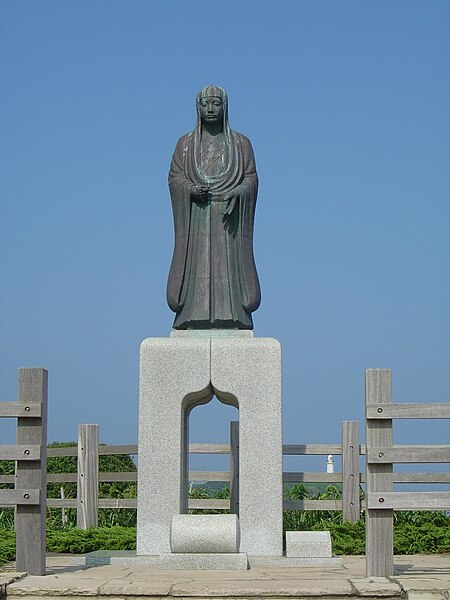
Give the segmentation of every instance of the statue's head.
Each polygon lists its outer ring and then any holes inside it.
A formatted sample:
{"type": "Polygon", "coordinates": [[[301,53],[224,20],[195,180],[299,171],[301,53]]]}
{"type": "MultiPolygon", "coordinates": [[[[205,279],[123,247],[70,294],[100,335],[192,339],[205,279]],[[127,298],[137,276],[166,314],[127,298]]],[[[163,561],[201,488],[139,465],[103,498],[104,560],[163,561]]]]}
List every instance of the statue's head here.
{"type": "Polygon", "coordinates": [[[207,85],[198,92],[196,102],[198,121],[212,123],[222,123],[224,129],[226,128],[228,119],[228,103],[226,91],[215,85],[207,85]]]}

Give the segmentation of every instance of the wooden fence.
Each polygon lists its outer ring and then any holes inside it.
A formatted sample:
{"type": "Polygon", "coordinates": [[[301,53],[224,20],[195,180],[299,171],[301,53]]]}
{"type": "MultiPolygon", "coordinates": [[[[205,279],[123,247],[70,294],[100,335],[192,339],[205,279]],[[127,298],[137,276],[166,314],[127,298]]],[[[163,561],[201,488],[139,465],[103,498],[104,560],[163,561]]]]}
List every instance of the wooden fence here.
{"type": "MultiPolygon", "coordinates": [[[[367,474],[359,471],[359,457],[366,455],[366,446],[359,443],[358,421],[343,421],[340,444],[325,444],[283,445],[283,456],[326,456],[330,454],[342,457],[342,471],[333,473],[319,472],[283,472],[284,484],[302,483],[323,483],[331,485],[342,484],[341,499],[318,500],[311,499],[297,500],[284,499],[283,508],[293,510],[333,510],[342,511],[342,521],[357,522],[365,505],[360,500],[360,484],[364,485],[368,476],[369,480],[368,491],[374,491],[371,477],[377,466],[368,465],[367,474]]],[[[137,482],[137,472],[99,472],[99,455],[138,454],[138,445],[117,445],[99,446],[99,434],[98,425],[78,425],[78,448],[48,448],[48,456],[78,456],[78,473],[48,474],[48,482],[77,482],[77,499],[47,499],[47,506],[57,508],[77,508],[77,525],[83,529],[97,524],[98,508],[119,509],[137,507],[137,498],[118,499],[108,498],[98,498],[98,485],[103,482],[137,482]]],[[[203,510],[228,510],[238,512],[238,501],[239,479],[238,466],[239,430],[237,421],[230,424],[230,444],[189,444],[190,454],[230,454],[230,471],[189,471],[190,482],[228,482],[230,489],[230,499],[189,499],[189,508],[203,510]]],[[[391,483],[410,484],[450,484],[450,473],[391,472],[391,483]]],[[[428,510],[438,509],[433,498],[447,497],[441,493],[431,492],[426,497],[429,501],[428,510]]],[[[368,432],[369,456],[373,458],[377,445],[376,440],[368,432]]],[[[444,462],[450,462],[448,452],[437,447],[437,452],[444,462]]],[[[439,416],[450,410],[448,405],[432,405],[440,408],[439,416]]],[[[418,405],[413,405],[416,415],[424,415],[418,405]]],[[[435,447],[425,447],[435,456],[435,447]]],[[[400,446],[394,448],[402,453],[404,447],[400,446]]],[[[409,493],[404,498],[411,497],[409,493]]]]}
{"type": "MultiPolygon", "coordinates": [[[[47,474],[47,483],[77,482],[77,498],[47,498],[47,506],[54,508],[77,508],[77,526],[84,529],[97,526],[99,508],[116,509],[137,508],[137,498],[98,498],[99,483],[108,482],[137,482],[137,472],[99,472],[99,456],[124,454],[136,456],[138,452],[138,445],[99,445],[99,425],[83,424],[78,427],[78,447],[48,448],[48,457],[78,456],[77,473],[47,474]]],[[[284,508],[295,510],[341,510],[343,520],[356,521],[360,518],[360,502],[359,485],[361,477],[359,470],[359,454],[365,450],[359,445],[358,432],[358,422],[344,421],[342,425],[342,442],[338,444],[283,445],[283,455],[295,456],[342,455],[343,471],[338,473],[314,472],[283,472],[283,481],[287,483],[308,482],[313,483],[342,484],[342,499],[318,500],[284,500],[284,508]]],[[[228,483],[230,490],[230,499],[189,499],[189,509],[206,510],[229,510],[238,513],[239,483],[238,463],[239,431],[237,422],[230,422],[230,444],[189,444],[190,454],[230,455],[230,471],[189,471],[189,482],[221,482],[228,483]]],[[[10,481],[8,476],[0,477],[0,483],[10,481]]]]}
{"type": "MultiPolygon", "coordinates": [[[[392,404],[391,371],[387,369],[371,369],[366,371],[366,446],[359,444],[358,421],[343,421],[340,444],[283,445],[283,456],[341,455],[343,471],[334,473],[318,472],[283,472],[283,481],[288,484],[302,482],[313,483],[342,484],[342,498],[335,500],[284,500],[284,508],[294,510],[342,510],[342,520],[358,521],[362,507],[360,501],[360,484],[366,483],[366,546],[367,576],[393,576],[393,510],[450,510],[450,493],[392,492],[393,483],[450,483],[450,473],[393,473],[393,463],[429,463],[450,462],[450,446],[392,446],[392,418],[450,418],[450,404],[392,404]],[[366,473],[359,473],[359,458],[366,454],[366,473]]],[[[47,371],[43,369],[20,369],[18,402],[0,402],[0,417],[18,417],[17,446],[0,446],[0,460],[16,460],[16,475],[0,476],[0,483],[15,483],[15,490],[0,490],[0,506],[16,505],[17,569],[40,575],[45,572],[45,496],[42,492],[48,483],[77,482],[77,498],[46,499],[47,507],[77,508],[77,525],[84,529],[98,524],[98,508],[119,509],[137,507],[136,498],[118,499],[98,498],[99,482],[137,482],[137,472],[99,472],[99,455],[138,455],[138,445],[99,445],[99,425],[78,425],[78,447],[47,448],[46,420],[47,412],[47,371]],[[46,455],[50,457],[77,456],[77,473],[46,474],[46,455]]],[[[211,499],[189,499],[189,509],[216,509],[238,511],[239,495],[239,436],[238,423],[231,422],[229,444],[189,444],[191,454],[230,454],[230,471],[210,472],[191,471],[188,478],[193,482],[229,482],[231,500],[211,499]]]]}
{"type": "Polygon", "coordinates": [[[45,496],[46,484],[47,418],[47,405],[48,371],[40,368],[22,368],[18,374],[18,402],[0,402],[0,417],[17,418],[16,445],[0,446],[0,460],[16,460],[15,489],[0,489],[0,506],[16,505],[15,527],[16,533],[16,567],[18,571],[25,571],[31,574],[40,575],[45,574],[46,526],[46,500],[45,496]]]}
{"type": "MultiPolygon", "coordinates": [[[[450,419],[450,403],[442,404],[392,404],[392,374],[390,369],[368,369],[365,376],[366,428],[366,571],[367,577],[376,576],[394,576],[393,553],[393,510],[450,510],[450,492],[392,492],[392,484],[398,481],[398,474],[393,472],[393,463],[450,463],[450,445],[416,446],[393,446],[392,423],[393,418],[408,419],[450,419]]],[[[423,474],[414,474],[413,482],[439,483],[449,482],[450,478],[448,473],[426,478],[423,474]]],[[[402,482],[411,482],[411,479],[402,478],[402,482]]]]}

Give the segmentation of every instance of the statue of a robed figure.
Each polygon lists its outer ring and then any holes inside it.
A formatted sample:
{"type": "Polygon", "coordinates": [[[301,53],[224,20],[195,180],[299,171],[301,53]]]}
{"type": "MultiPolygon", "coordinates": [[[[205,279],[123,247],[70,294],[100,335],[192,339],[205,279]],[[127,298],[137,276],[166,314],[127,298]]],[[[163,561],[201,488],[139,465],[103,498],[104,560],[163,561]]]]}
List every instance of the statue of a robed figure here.
{"type": "Polygon", "coordinates": [[[196,99],[197,121],[194,130],[179,139],[173,155],[169,176],[169,184],[175,227],[175,246],[167,287],[168,304],[175,313],[174,330],[166,337],[147,338],[140,346],[139,413],[139,449],[136,556],[147,557],[164,569],[248,569],[249,557],[283,557],[283,515],[281,349],[279,342],[272,338],[253,336],[252,314],[260,305],[260,288],[253,255],[253,229],[258,183],[251,141],[229,128],[227,95],[222,88],[211,85],[200,90],[196,99]],[[211,520],[198,522],[200,515],[189,515],[189,420],[193,409],[215,398],[239,410],[239,459],[232,477],[230,515],[213,515],[211,520]],[[255,482],[264,482],[264,493],[255,494],[255,482]]]}
{"type": "Polygon", "coordinates": [[[169,306],[176,314],[173,327],[177,329],[253,329],[252,314],[260,305],[260,288],[253,253],[253,237],[254,217],[258,186],[254,155],[250,141],[243,135],[230,129],[228,118],[228,103],[226,91],[219,87],[210,84],[198,92],[196,100],[197,120],[195,129],[179,139],[174,152],[169,172],[169,185],[174,218],[175,246],[167,287],[167,298],[169,306]]]}

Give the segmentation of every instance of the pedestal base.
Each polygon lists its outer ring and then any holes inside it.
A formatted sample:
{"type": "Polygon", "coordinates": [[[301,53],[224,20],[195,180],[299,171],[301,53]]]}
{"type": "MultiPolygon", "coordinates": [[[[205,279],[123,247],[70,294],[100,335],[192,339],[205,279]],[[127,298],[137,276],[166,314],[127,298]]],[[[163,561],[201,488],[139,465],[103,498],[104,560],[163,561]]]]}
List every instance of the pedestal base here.
{"type": "Polygon", "coordinates": [[[251,332],[189,331],[177,332],[171,338],[148,338],[141,345],[139,425],[137,555],[158,555],[170,552],[169,533],[173,515],[187,513],[188,443],[188,416],[193,407],[209,402],[214,395],[222,402],[236,406],[239,410],[240,428],[239,469],[239,516],[241,531],[240,551],[251,555],[270,556],[282,556],[282,441],[281,418],[281,350],[278,341],[270,338],[253,338],[251,332]]]}

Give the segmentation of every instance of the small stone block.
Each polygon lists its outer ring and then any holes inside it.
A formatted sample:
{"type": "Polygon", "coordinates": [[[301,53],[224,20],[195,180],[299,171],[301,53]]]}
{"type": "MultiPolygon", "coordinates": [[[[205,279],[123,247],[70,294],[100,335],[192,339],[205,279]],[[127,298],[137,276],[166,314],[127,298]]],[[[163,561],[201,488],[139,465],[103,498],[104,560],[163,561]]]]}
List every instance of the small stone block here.
{"type": "Polygon", "coordinates": [[[248,566],[247,553],[197,553],[193,554],[183,553],[165,553],[160,555],[160,568],[167,570],[247,570],[248,566]]]}
{"type": "MultiPolygon", "coordinates": [[[[398,583],[390,581],[388,578],[382,577],[371,577],[369,578],[355,578],[349,579],[352,589],[357,596],[367,596],[379,598],[384,597],[400,596],[402,591],[401,587],[398,583]]],[[[407,600],[410,600],[409,595],[407,600]]]]}
{"type": "Polygon", "coordinates": [[[332,557],[331,535],[329,531],[286,531],[286,555],[289,559],[291,557],[314,558],[327,558],[332,557]]]}
{"type": "Polygon", "coordinates": [[[407,593],[407,600],[447,600],[447,595],[446,590],[443,589],[439,591],[435,590],[431,591],[432,590],[412,590],[407,593]]]}
{"type": "Polygon", "coordinates": [[[181,514],[173,516],[171,527],[170,542],[171,551],[176,554],[183,553],[193,554],[194,553],[212,553],[216,554],[229,553],[237,553],[239,549],[240,538],[239,521],[236,515],[232,514],[212,515],[197,515],[181,514]]]}

